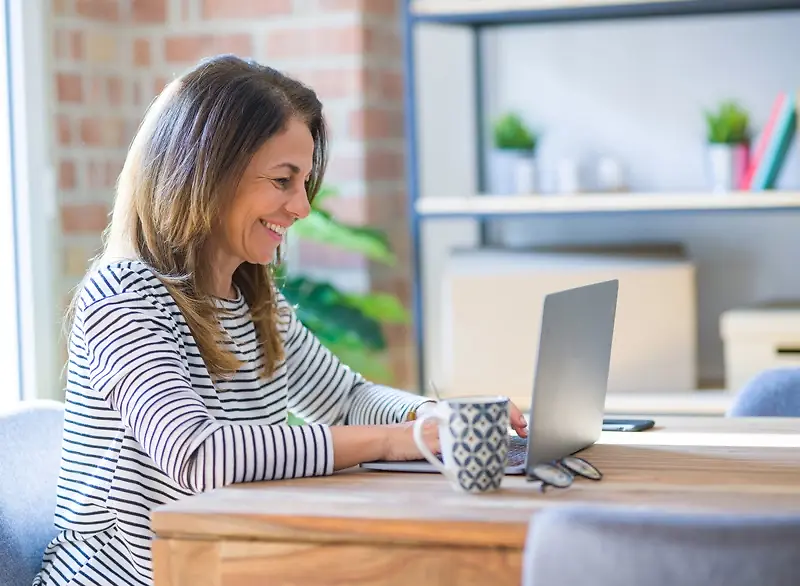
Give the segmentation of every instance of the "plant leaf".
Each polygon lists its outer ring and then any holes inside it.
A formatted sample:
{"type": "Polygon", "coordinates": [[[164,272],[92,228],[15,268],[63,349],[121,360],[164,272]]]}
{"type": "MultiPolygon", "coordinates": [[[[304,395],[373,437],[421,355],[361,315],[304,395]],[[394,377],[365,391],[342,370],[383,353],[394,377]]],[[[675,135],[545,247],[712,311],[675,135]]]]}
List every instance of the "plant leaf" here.
{"type": "Polygon", "coordinates": [[[330,186],[326,185],[322,185],[319,190],[314,199],[312,203],[312,208],[318,208],[326,200],[332,197],[339,195],[337,190],[330,186]]]}
{"type": "Polygon", "coordinates": [[[353,252],[362,254],[371,260],[390,265],[394,265],[396,259],[384,234],[380,231],[372,228],[347,225],[333,218],[329,212],[312,208],[310,214],[304,219],[297,222],[292,228],[293,232],[299,237],[344,249],[353,252]]]}
{"type": "Polygon", "coordinates": [[[326,282],[316,282],[306,277],[300,276],[284,278],[281,289],[288,302],[295,306],[298,319],[325,345],[336,344],[356,348],[365,348],[375,350],[383,350],[386,346],[385,339],[379,322],[348,302],[348,296],[326,282]]]}
{"type": "Polygon", "coordinates": [[[398,298],[391,294],[378,292],[379,293],[359,294],[345,294],[345,302],[352,307],[356,308],[367,317],[376,321],[383,323],[407,323],[409,319],[409,314],[398,298]]]}

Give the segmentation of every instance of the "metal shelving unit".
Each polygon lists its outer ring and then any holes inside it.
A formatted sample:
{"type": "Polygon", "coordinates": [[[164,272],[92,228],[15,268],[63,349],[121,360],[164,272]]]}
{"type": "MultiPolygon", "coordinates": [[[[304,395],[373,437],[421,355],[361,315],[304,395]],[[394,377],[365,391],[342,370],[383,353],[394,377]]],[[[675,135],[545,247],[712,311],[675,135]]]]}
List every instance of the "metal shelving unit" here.
{"type": "Polygon", "coordinates": [[[405,88],[406,180],[408,195],[408,213],[411,241],[413,326],[418,368],[418,389],[426,392],[423,290],[421,263],[420,223],[424,221],[463,218],[483,219],[503,216],[644,213],[712,213],[722,211],[800,211],[800,192],[736,193],[724,195],[705,193],[683,194],[583,194],[572,196],[523,196],[482,198],[480,194],[485,188],[483,152],[485,117],[483,99],[483,31],[490,27],[528,25],[545,25],[549,23],[671,17],[682,17],[800,9],[800,0],[663,0],[655,2],[644,0],[405,0],[403,14],[405,88]],[[473,91],[476,119],[476,161],[478,193],[455,198],[420,198],[415,67],[413,33],[416,27],[427,23],[466,27],[472,31],[472,59],[475,83],[473,91]]]}

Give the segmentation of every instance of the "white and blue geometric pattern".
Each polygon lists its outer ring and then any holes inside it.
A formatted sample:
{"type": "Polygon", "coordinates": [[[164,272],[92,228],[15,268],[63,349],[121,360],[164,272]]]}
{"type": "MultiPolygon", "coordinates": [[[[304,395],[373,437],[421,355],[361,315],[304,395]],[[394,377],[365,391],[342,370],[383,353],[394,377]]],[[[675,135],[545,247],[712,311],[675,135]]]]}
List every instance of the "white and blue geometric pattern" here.
{"type": "Polygon", "coordinates": [[[467,492],[482,492],[498,489],[504,477],[509,443],[509,404],[507,399],[498,398],[495,402],[467,403],[460,404],[449,402],[453,411],[449,420],[449,427],[453,440],[451,465],[454,469],[460,488],[467,492]]]}

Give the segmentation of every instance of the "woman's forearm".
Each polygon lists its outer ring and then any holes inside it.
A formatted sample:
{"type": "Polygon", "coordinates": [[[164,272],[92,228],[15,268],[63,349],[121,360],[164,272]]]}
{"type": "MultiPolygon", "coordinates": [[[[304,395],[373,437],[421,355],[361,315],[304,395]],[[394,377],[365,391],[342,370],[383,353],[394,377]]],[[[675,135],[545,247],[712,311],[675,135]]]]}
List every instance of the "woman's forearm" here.
{"type": "Polygon", "coordinates": [[[331,426],[330,430],[333,444],[334,462],[334,470],[339,470],[357,465],[366,462],[383,459],[386,455],[389,430],[386,426],[331,426]]]}

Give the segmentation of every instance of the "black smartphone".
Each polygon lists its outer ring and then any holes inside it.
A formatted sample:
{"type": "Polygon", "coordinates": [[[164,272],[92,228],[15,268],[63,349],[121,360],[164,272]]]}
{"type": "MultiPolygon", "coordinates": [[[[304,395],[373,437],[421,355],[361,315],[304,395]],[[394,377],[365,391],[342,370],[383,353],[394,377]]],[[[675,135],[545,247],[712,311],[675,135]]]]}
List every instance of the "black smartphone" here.
{"type": "Polygon", "coordinates": [[[655,425],[653,420],[637,419],[610,419],[604,418],[602,430],[605,431],[636,432],[646,430],[651,428],[655,425]]]}

